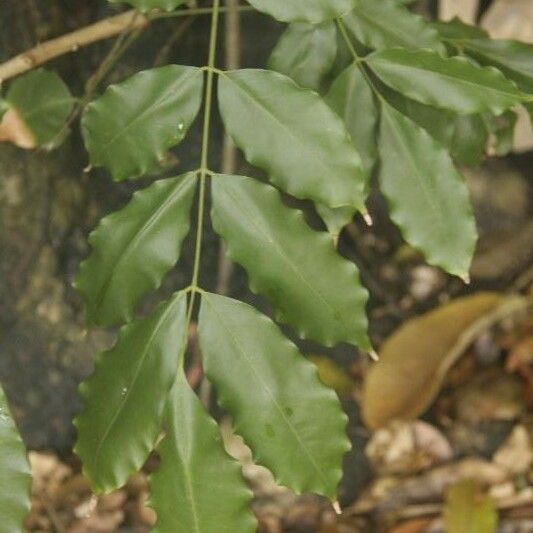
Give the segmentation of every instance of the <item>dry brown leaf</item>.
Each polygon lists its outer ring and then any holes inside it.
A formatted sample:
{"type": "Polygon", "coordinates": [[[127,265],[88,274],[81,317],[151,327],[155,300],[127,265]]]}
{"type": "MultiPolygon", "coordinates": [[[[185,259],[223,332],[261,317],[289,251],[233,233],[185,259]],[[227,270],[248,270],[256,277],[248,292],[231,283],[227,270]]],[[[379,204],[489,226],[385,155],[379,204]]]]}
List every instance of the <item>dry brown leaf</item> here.
{"type": "Polygon", "coordinates": [[[395,419],[411,419],[421,415],[435,398],[448,371],[471,343],[487,328],[513,313],[526,307],[526,300],[517,296],[507,296],[497,293],[486,292],[457,299],[422,316],[409,321],[402,326],[384,343],[380,356],[380,360],[370,368],[365,381],[362,410],[365,422],[372,429],[384,426],[388,421],[395,419]]]}
{"type": "Polygon", "coordinates": [[[0,123],[0,142],[10,142],[21,148],[28,149],[34,148],[36,146],[36,142],[34,136],[25,123],[14,109],[8,109],[4,114],[0,123]]]}

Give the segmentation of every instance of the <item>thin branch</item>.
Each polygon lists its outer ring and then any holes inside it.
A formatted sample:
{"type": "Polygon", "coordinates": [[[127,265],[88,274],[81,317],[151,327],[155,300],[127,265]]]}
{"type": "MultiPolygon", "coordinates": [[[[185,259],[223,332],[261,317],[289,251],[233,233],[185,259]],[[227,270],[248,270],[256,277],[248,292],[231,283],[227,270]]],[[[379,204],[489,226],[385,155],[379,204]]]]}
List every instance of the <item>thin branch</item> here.
{"type": "Polygon", "coordinates": [[[150,23],[150,19],[133,9],[122,14],[107,18],[54,39],[45,42],[16,56],[0,65],[0,83],[6,80],[31,70],[55,58],[70,52],[74,52],[87,45],[118,35],[128,29],[132,31],[142,29],[150,23]]]}
{"type": "MultiPolygon", "coordinates": [[[[55,58],[68,53],[75,52],[81,48],[91,44],[120,34],[127,30],[132,31],[141,30],[150,24],[152,20],[158,20],[173,17],[179,17],[212,14],[213,8],[192,8],[168,12],[157,12],[146,15],[141,14],[135,10],[130,10],[121,14],[107,18],[59,37],[40,44],[16,56],[0,65],[0,84],[9,79],[29,71],[55,58]],[[131,24],[134,17],[135,23],[131,24]]],[[[238,6],[238,11],[245,12],[253,11],[251,6],[238,6]]],[[[220,12],[224,12],[228,8],[220,8],[220,12]]]]}

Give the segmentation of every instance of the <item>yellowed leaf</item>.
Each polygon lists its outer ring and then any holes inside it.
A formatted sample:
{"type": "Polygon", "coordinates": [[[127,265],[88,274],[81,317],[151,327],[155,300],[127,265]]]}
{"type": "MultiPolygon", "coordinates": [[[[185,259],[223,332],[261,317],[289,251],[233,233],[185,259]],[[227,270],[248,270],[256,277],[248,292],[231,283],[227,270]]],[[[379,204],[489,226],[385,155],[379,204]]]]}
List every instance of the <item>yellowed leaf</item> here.
{"type": "Polygon", "coordinates": [[[34,148],[36,146],[36,142],[34,136],[25,123],[20,117],[16,110],[10,107],[4,114],[0,123],[0,142],[9,142],[21,148],[28,149],[34,148]]]}
{"type": "Polygon", "coordinates": [[[366,423],[371,429],[381,427],[393,419],[412,419],[423,413],[436,396],[448,371],[469,345],[486,329],[512,312],[525,307],[525,300],[520,297],[510,297],[497,293],[485,292],[457,299],[422,316],[409,321],[399,328],[383,345],[380,356],[380,360],[371,367],[366,377],[363,398],[363,416],[366,423]]]}
{"type": "Polygon", "coordinates": [[[466,478],[450,488],[448,492],[443,515],[447,533],[493,533],[496,531],[498,518],[497,512],[493,502],[489,497],[481,492],[475,481],[466,478]]]}
{"type": "Polygon", "coordinates": [[[320,356],[309,356],[308,359],[314,363],[317,367],[320,380],[326,385],[333,389],[342,396],[349,396],[353,390],[355,385],[354,381],[349,377],[343,369],[328,357],[320,356]]]}

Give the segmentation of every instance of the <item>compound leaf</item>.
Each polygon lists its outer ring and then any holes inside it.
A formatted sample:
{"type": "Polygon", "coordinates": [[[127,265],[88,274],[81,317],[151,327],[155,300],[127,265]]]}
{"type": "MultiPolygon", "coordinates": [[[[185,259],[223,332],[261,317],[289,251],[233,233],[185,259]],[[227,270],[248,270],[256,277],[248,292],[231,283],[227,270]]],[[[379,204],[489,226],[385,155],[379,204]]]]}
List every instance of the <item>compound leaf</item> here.
{"type": "Polygon", "coordinates": [[[189,216],[195,189],[195,173],[189,173],[182,176],[157,181],[147,188],[134,194],[133,199],[123,209],[104,218],[88,239],[93,248],[90,256],[82,264],[75,285],[81,294],[85,304],[87,320],[92,324],[110,326],[133,318],[136,305],[140,298],[151,290],[159,286],[164,276],[178,260],[182,242],[190,228],[189,216]]]}
{"type": "Polygon", "coordinates": [[[356,0],[354,9],[341,20],[355,39],[367,47],[374,49],[380,49],[398,46],[406,48],[430,48],[439,51],[443,50],[437,31],[425,22],[423,18],[410,12],[393,0],[356,0]]]}
{"type": "Polygon", "coordinates": [[[219,95],[220,109],[225,127],[237,146],[243,149],[247,160],[252,164],[268,172],[272,181],[282,189],[298,198],[309,199],[330,207],[350,206],[359,209],[363,209],[365,196],[365,180],[359,155],[350,142],[349,136],[341,120],[323,101],[316,93],[300,88],[289,78],[278,73],[264,70],[247,69],[229,72],[219,78],[219,95]]]}
{"type": "Polygon", "coordinates": [[[14,109],[33,137],[33,146],[43,145],[53,140],[63,129],[74,105],[74,100],[67,86],[55,72],[51,72],[38,68],[13,81],[6,96],[6,100],[10,107],[14,109]]]}
{"type": "Polygon", "coordinates": [[[320,382],[315,366],[305,359],[271,320],[248,305],[229,298],[212,294],[203,294],[199,320],[199,338],[206,374],[217,390],[222,405],[234,418],[236,430],[251,447],[258,462],[268,467],[281,483],[298,492],[309,491],[335,497],[337,485],[340,479],[343,455],[349,450],[349,442],[346,436],[346,419],[335,393],[320,382]],[[320,405],[320,410],[311,407],[320,405]]]}
{"type": "Polygon", "coordinates": [[[516,41],[506,40],[474,39],[467,39],[458,41],[465,52],[472,56],[481,63],[487,65],[492,65],[498,68],[509,78],[516,82],[519,87],[524,91],[529,93],[533,93],[533,44],[516,41]]]}
{"type": "Polygon", "coordinates": [[[497,70],[491,67],[479,67],[463,57],[445,58],[430,50],[408,50],[396,48],[376,52],[365,58],[367,64],[384,83],[408,97],[428,105],[452,110],[458,113],[470,114],[488,111],[498,114],[520,102],[524,96],[518,88],[497,70]]]}
{"type": "Polygon", "coordinates": [[[203,74],[200,68],[186,66],[170,65],[163,67],[139,72],[121,84],[109,86],[102,96],[87,106],[82,119],[82,129],[91,164],[95,166],[104,166],[108,168],[116,181],[140,176],[150,170],[163,158],[166,151],[180,142],[198,113],[202,99],[203,74]]]}
{"type": "Polygon", "coordinates": [[[159,516],[153,532],[196,533],[211,533],[215,531],[223,533],[254,533],[257,527],[255,518],[249,508],[252,496],[242,477],[239,464],[225,452],[220,433],[214,420],[207,414],[199,400],[189,386],[182,371],[171,391],[166,410],[167,432],[159,448],[161,463],[159,469],[151,477],[151,505],[159,516]]]}
{"type": "Polygon", "coordinates": [[[290,25],[281,36],[269,59],[269,68],[290,77],[300,86],[318,91],[322,88],[325,78],[331,69],[335,61],[337,53],[337,34],[335,24],[331,22],[326,22],[319,25],[313,25],[306,23],[295,23],[290,25]]]}
{"type": "Polygon", "coordinates": [[[80,386],[80,393],[85,407],[77,418],[78,438],[75,450],[83,462],[84,472],[91,482],[94,489],[101,492],[113,490],[125,484],[129,476],[143,465],[153,447],[159,433],[165,405],[175,376],[180,352],[185,349],[186,335],[186,294],[180,291],[168,301],[160,305],[152,315],[124,326],[120,331],[118,340],[114,347],[98,356],[95,373],[80,386]]]}
{"type": "Polygon", "coordinates": [[[156,9],[171,11],[178,7],[186,2],[186,0],[108,0],[112,3],[126,3],[136,8],[143,13],[156,9]]]}
{"type": "Polygon", "coordinates": [[[432,138],[429,134],[387,103],[382,102],[382,107],[379,144],[381,157],[380,182],[382,190],[388,201],[392,219],[399,226],[408,242],[423,252],[428,262],[441,267],[453,274],[466,277],[471,261],[477,237],[475,224],[467,188],[462,177],[454,167],[451,159],[444,147],[432,138]]]}
{"type": "Polygon", "coordinates": [[[22,532],[24,520],[29,512],[31,504],[30,496],[31,486],[31,473],[24,446],[10,413],[7,401],[3,391],[0,386],[0,511],[1,523],[0,530],[6,532],[22,532]]]}
{"type": "Polygon", "coordinates": [[[317,24],[328,20],[332,20],[343,15],[351,9],[353,5],[353,0],[293,0],[289,1],[283,0],[250,0],[249,3],[259,11],[266,13],[278,20],[284,22],[307,22],[313,24],[317,24]]]}
{"type": "Polygon", "coordinates": [[[277,319],[295,328],[302,337],[310,338],[329,346],[343,341],[358,345],[365,349],[371,347],[367,335],[367,322],[365,311],[367,292],[360,284],[356,267],[336,253],[329,234],[312,231],[304,221],[302,213],[284,205],[277,190],[270,186],[246,177],[237,176],[215,175],[213,181],[213,199],[212,220],[215,231],[223,237],[229,256],[245,268],[250,278],[250,286],[253,291],[263,294],[275,308],[277,319]]]}

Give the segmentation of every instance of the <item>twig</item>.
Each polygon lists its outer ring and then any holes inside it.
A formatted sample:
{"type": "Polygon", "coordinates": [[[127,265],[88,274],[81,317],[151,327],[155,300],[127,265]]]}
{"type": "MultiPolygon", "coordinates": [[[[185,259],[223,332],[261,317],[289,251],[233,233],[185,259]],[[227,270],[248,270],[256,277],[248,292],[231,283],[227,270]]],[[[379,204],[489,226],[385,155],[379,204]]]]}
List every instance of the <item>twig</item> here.
{"type": "Polygon", "coordinates": [[[17,76],[64,54],[76,51],[80,48],[101,40],[106,39],[121,33],[128,28],[132,31],[144,28],[150,23],[150,19],[144,15],[139,14],[136,10],[131,10],[121,14],[107,18],[54,39],[45,42],[16,56],[0,65],[0,83],[10,78],[17,76]],[[135,22],[131,23],[134,18],[135,22]]]}
{"type": "MultiPolygon", "coordinates": [[[[228,11],[225,20],[225,66],[228,71],[240,68],[241,56],[240,18],[238,8],[238,0],[226,0],[226,6],[228,11]]],[[[226,295],[229,291],[230,280],[233,273],[233,263],[226,255],[221,241],[219,250],[218,271],[218,276],[216,290],[218,294],[226,295]]],[[[227,133],[224,135],[221,168],[223,174],[231,174],[235,173],[237,165],[237,152],[235,147],[227,133]]]]}
{"type": "MultiPolygon", "coordinates": [[[[193,8],[191,9],[183,9],[171,12],[157,12],[146,15],[140,14],[135,10],[130,10],[124,13],[107,18],[64,35],[40,44],[16,56],[0,65],[0,84],[9,79],[29,71],[59,56],[76,51],[85,46],[112,37],[121,33],[129,27],[129,32],[142,29],[149,25],[151,21],[173,17],[178,17],[200,15],[207,15],[212,13],[212,8],[193,8]],[[135,24],[131,25],[132,17],[136,17],[135,24]]],[[[251,6],[239,6],[235,9],[240,12],[252,12],[251,6]]],[[[219,12],[225,12],[228,8],[221,8],[219,12]]]]}

